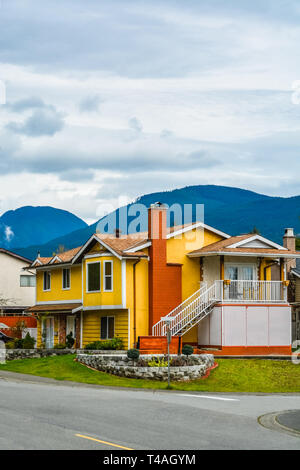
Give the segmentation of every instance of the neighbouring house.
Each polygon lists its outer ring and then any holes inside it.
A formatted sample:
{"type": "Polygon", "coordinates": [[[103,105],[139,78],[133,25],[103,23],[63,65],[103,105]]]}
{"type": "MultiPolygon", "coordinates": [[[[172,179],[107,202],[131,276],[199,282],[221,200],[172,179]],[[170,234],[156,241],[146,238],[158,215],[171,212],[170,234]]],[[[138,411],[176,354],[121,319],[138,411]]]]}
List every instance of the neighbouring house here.
{"type": "Polygon", "coordinates": [[[76,347],[83,347],[95,340],[105,341],[116,336],[122,338],[125,348],[137,346],[144,352],[162,352],[165,347],[166,327],[162,317],[169,315],[173,339],[172,346],[174,350],[184,343],[192,344],[203,350],[213,349],[215,354],[243,355],[291,354],[291,307],[288,301],[287,263],[300,257],[300,252],[277,244],[257,234],[247,234],[233,237],[201,222],[167,228],[167,210],[162,204],[155,204],[148,209],[148,232],[125,236],[116,231],[116,236],[96,233],[82,246],[49,258],[37,258],[29,268],[36,271],[37,281],[37,297],[35,305],[28,310],[38,317],[38,346],[42,343],[50,349],[58,343],[64,343],[70,331],[76,339],[76,347]]]}
{"type": "Polygon", "coordinates": [[[290,283],[289,294],[289,298],[292,308],[292,341],[300,341],[300,259],[297,259],[295,263],[291,266],[289,274],[290,283]]]}
{"type": "Polygon", "coordinates": [[[35,304],[35,291],[36,281],[35,272],[24,270],[32,264],[32,261],[8,250],[0,248],[0,331],[9,336],[11,333],[11,328],[15,326],[18,321],[23,321],[27,327],[27,331],[36,338],[37,332],[37,322],[35,317],[27,313],[27,308],[35,304]]]}

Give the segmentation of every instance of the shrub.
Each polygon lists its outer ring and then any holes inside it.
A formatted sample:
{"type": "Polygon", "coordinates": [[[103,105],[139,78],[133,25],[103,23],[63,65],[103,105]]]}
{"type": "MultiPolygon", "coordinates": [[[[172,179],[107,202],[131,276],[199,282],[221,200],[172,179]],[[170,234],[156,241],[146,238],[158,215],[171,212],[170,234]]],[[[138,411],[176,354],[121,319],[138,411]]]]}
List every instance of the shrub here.
{"type": "Polygon", "coordinates": [[[54,349],[66,349],[67,347],[68,346],[64,343],[58,343],[55,347],[54,345],[54,349]]]}
{"type": "Polygon", "coordinates": [[[134,360],[134,361],[138,359],[139,359],[140,354],[139,350],[135,349],[131,349],[127,351],[127,355],[128,359],[134,360]]]}
{"type": "Polygon", "coordinates": [[[185,344],[187,345],[184,345],[182,349],[182,353],[187,356],[192,355],[194,351],[194,349],[191,345],[185,344]]]}
{"type": "Polygon", "coordinates": [[[75,340],[73,336],[73,334],[71,331],[66,337],[66,342],[67,348],[71,349],[73,346],[75,342],[75,340]]]}
{"type": "MultiPolygon", "coordinates": [[[[163,357],[164,358],[159,358],[153,357],[151,361],[148,362],[148,366],[151,367],[166,367],[168,366],[168,362],[167,358],[163,357]]],[[[172,363],[172,359],[170,359],[170,366],[172,363]]]]}
{"type": "Polygon", "coordinates": [[[123,340],[121,338],[117,337],[116,337],[109,341],[111,347],[107,349],[118,350],[122,350],[124,346],[123,345],[123,340]]]}
{"type": "Polygon", "coordinates": [[[7,350],[8,349],[15,349],[15,345],[14,341],[10,341],[5,344],[7,350]]]}
{"type": "Polygon", "coordinates": [[[15,338],[14,341],[14,349],[23,349],[23,339],[15,338]]]}
{"type": "Polygon", "coordinates": [[[22,342],[22,349],[33,349],[35,344],[35,340],[28,332],[22,342]]]}
{"type": "Polygon", "coordinates": [[[123,342],[121,338],[116,338],[109,340],[92,342],[86,345],[84,349],[91,350],[119,350],[123,348],[123,342]]]}

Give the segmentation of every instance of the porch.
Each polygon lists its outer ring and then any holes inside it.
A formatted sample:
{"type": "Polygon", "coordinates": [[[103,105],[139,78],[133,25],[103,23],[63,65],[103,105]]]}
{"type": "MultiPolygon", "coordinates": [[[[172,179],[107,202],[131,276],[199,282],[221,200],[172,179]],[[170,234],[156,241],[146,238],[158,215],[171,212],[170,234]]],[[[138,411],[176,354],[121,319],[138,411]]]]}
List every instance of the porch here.
{"type": "Polygon", "coordinates": [[[247,280],[234,280],[228,279],[226,280],[219,280],[215,281],[215,285],[216,301],[223,303],[223,302],[230,303],[244,303],[249,304],[253,303],[274,304],[287,304],[288,281],[269,281],[247,280]]]}

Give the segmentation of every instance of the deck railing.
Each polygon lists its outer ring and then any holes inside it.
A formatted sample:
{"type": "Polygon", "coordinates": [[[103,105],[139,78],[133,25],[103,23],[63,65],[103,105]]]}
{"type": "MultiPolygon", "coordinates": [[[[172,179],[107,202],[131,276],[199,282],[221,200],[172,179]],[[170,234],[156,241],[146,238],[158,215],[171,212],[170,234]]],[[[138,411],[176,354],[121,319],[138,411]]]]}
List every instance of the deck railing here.
{"type": "Polygon", "coordinates": [[[246,302],[269,303],[267,302],[282,303],[287,302],[287,288],[283,282],[279,281],[268,281],[246,280],[232,280],[230,281],[217,281],[220,285],[219,289],[222,296],[222,300],[230,302],[246,302]]]}

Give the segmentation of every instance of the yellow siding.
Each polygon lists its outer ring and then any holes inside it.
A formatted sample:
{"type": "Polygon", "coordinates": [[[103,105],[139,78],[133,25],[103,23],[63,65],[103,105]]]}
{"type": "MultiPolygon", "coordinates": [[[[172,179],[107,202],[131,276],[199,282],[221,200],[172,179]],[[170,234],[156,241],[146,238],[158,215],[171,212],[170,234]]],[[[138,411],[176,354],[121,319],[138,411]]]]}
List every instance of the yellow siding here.
{"type": "Polygon", "coordinates": [[[121,261],[117,258],[112,255],[110,256],[105,256],[87,259],[83,261],[83,306],[111,305],[118,306],[122,305],[122,274],[121,261]],[[88,293],[86,287],[86,274],[87,270],[86,265],[91,262],[101,262],[101,292],[93,293],[88,293]],[[104,292],[104,261],[113,261],[113,292],[104,292]]]}
{"type": "Polygon", "coordinates": [[[100,340],[101,318],[103,316],[111,316],[115,317],[115,337],[119,337],[122,338],[124,344],[124,348],[127,349],[128,343],[128,311],[126,310],[119,311],[113,310],[104,310],[102,311],[97,311],[89,312],[87,311],[83,313],[83,347],[89,343],[100,340]]]}
{"type": "MultiPolygon", "coordinates": [[[[148,263],[147,259],[141,259],[136,265],[136,342],[139,336],[149,335],[149,309],[148,300],[149,302],[148,293],[148,263]]],[[[133,265],[137,260],[126,260],[126,301],[130,314],[130,347],[133,347],[134,343],[134,309],[133,286],[133,265]]]]}
{"type": "Polygon", "coordinates": [[[222,239],[220,236],[206,230],[203,230],[199,228],[185,234],[179,237],[170,238],[167,242],[167,261],[171,263],[182,263],[182,299],[184,300],[194,293],[200,286],[200,265],[199,258],[190,258],[186,255],[189,252],[218,241],[222,239]]]}
{"type": "MultiPolygon", "coordinates": [[[[206,230],[196,229],[191,232],[184,234],[179,238],[175,237],[168,240],[167,243],[167,261],[171,263],[182,263],[182,300],[184,300],[200,288],[200,263],[199,258],[190,258],[186,255],[189,252],[218,241],[223,238],[206,230]]],[[[187,342],[197,343],[198,335],[198,327],[197,325],[184,336],[182,341],[187,342]]]]}
{"type": "Polygon", "coordinates": [[[64,290],[62,287],[62,268],[48,268],[51,272],[51,290],[44,292],[43,289],[43,271],[37,271],[37,301],[39,302],[58,301],[81,300],[82,295],[81,294],[82,289],[81,286],[81,265],[71,266],[71,271],[70,275],[71,285],[69,290],[64,290]]]}

